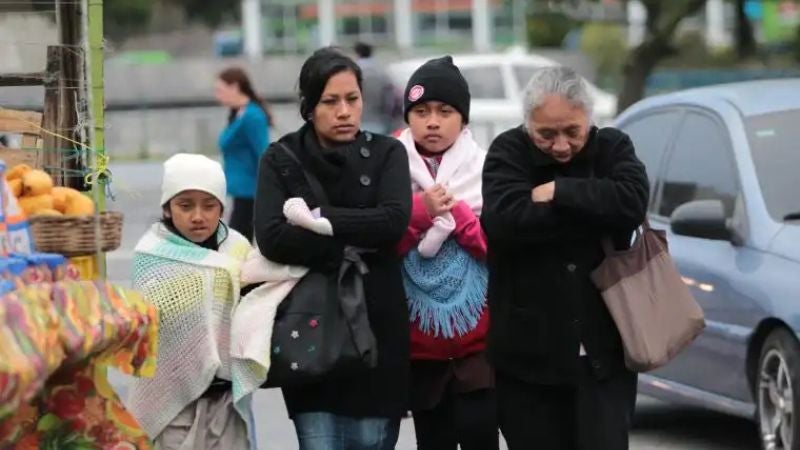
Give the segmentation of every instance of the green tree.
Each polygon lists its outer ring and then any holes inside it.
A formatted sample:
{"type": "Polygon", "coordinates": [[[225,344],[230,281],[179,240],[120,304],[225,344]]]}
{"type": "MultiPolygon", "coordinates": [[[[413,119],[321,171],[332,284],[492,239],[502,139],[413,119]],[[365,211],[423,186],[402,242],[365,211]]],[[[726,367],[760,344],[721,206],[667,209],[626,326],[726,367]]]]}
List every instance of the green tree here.
{"type": "MultiPolygon", "coordinates": [[[[643,97],[645,92],[645,84],[647,79],[660,62],[675,52],[673,42],[677,28],[684,19],[698,13],[705,4],[707,0],[640,0],[647,13],[647,17],[643,42],[627,52],[622,69],[622,87],[618,97],[618,107],[620,112],[643,97]]],[[[563,4],[573,4],[580,1],[599,1],[597,0],[555,0],[563,4]]],[[[540,0],[535,0],[536,5],[544,5],[551,2],[544,2],[540,0]]],[[[630,0],[620,0],[626,3],[630,0]]]]}
{"type": "Polygon", "coordinates": [[[753,25],[747,16],[745,7],[747,0],[733,0],[736,12],[735,41],[735,46],[737,57],[742,59],[756,55],[757,47],[753,25]]]}
{"type": "Polygon", "coordinates": [[[795,58],[799,63],[800,61],[800,26],[798,26],[796,30],[794,46],[794,54],[795,58]]]}
{"type": "Polygon", "coordinates": [[[574,21],[564,14],[557,12],[542,12],[532,14],[527,17],[527,37],[529,46],[534,47],[560,47],[567,35],[574,26],[574,21]]]}
{"type": "MultiPolygon", "coordinates": [[[[156,0],[104,0],[103,5],[105,32],[113,39],[118,39],[131,33],[145,29],[150,22],[152,15],[154,5],[156,0]]],[[[38,11],[53,11],[57,9],[57,0],[37,0],[30,3],[33,8],[38,11]]]]}
{"type": "Polygon", "coordinates": [[[189,19],[201,22],[212,27],[215,27],[228,20],[238,20],[241,16],[241,0],[164,0],[165,2],[175,4],[181,6],[189,19]]]}
{"type": "Polygon", "coordinates": [[[706,0],[672,0],[668,1],[656,0],[640,0],[647,12],[645,36],[643,42],[629,52],[623,67],[623,85],[618,97],[618,110],[622,111],[640,99],[644,97],[646,80],[660,62],[673,52],[672,44],[676,30],[684,18],[694,15],[705,5],[706,0]]]}
{"type": "Polygon", "coordinates": [[[104,28],[106,35],[115,40],[119,40],[132,34],[145,30],[149,24],[152,17],[155,0],[104,0],[104,28]]]}
{"type": "Polygon", "coordinates": [[[585,24],[582,29],[580,46],[582,53],[588,56],[593,62],[597,72],[597,84],[604,88],[617,88],[619,84],[619,79],[626,56],[627,44],[624,26],[615,23],[605,22],[594,22],[585,24]]]}

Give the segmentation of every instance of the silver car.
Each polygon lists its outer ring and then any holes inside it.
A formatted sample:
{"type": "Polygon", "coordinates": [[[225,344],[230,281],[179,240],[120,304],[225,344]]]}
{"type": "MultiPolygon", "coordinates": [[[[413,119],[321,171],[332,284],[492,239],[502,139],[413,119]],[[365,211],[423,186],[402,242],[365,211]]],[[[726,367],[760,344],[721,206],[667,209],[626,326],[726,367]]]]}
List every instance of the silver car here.
{"type": "Polygon", "coordinates": [[[630,135],[651,179],[650,217],[654,227],[668,229],[671,254],[707,317],[707,330],[684,352],[665,368],[640,376],[640,392],[668,401],[690,403],[757,420],[765,449],[800,449],[800,390],[800,154],[800,78],[728,84],[685,91],[642,100],[618,117],[615,124],[630,135]]]}

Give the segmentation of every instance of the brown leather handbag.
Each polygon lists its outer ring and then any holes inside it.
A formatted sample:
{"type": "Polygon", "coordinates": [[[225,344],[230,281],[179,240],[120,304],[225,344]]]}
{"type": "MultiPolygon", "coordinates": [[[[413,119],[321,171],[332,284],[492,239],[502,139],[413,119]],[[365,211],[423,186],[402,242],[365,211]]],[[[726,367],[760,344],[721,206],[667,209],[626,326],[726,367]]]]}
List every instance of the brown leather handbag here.
{"type": "Polygon", "coordinates": [[[653,370],[666,364],[693,341],[705,328],[704,314],[681,277],[669,254],[665,231],[651,229],[649,222],[645,221],[641,230],[637,229],[635,242],[629,249],[620,251],[614,249],[610,239],[604,239],[603,246],[606,256],[603,262],[591,275],[594,284],[598,287],[622,337],[627,368],[635,372],[645,372],[653,370]]]}

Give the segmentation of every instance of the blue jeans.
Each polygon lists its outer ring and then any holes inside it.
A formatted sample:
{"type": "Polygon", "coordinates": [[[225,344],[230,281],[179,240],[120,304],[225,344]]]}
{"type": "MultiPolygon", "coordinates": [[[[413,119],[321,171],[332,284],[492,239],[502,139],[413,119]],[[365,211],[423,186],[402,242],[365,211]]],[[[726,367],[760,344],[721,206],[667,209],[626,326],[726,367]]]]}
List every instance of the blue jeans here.
{"type": "Polygon", "coordinates": [[[296,414],[293,420],[296,428],[300,450],[393,450],[398,440],[400,425],[400,418],[356,418],[321,412],[306,413],[296,414]]]}

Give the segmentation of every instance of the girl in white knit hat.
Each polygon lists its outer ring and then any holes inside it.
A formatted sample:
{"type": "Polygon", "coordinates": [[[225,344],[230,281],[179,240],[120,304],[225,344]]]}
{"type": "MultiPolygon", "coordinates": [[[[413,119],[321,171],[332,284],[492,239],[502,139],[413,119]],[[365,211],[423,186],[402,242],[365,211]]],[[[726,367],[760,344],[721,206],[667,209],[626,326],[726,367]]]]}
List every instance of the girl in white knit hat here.
{"type": "Polygon", "coordinates": [[[226,180],[220,164],[202,155],[177,154],[165,162],[161,202],[163,213],[162,220],[154,225],[137,244],[133,264],[133,284],[159,309],[160,321],[158,362],[155,378],[134,380],[128,401],[129,409],[154,442],[156,450],[231,450],[255,448],[251,408],[234,408],[233,401],[230,348],[232,313],[239,299],[241,265],[251,248],[248,240],[221,222],[226,194],[226,180]]]}

